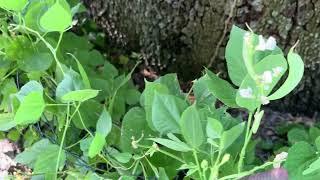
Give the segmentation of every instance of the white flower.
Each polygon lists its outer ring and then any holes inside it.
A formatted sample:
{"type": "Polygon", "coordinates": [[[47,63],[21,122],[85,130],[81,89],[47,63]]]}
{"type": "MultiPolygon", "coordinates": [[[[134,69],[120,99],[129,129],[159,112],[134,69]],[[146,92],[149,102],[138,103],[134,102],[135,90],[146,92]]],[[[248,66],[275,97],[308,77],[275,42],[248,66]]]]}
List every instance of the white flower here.
{"type": "Polygon", "coordinates": [[[278,153],[274,159],[274,162],[277,162],[273,164],[274,168],[280,168],[281,164],[281,162],[285,160],[287,158],[288,154],[287,152],[281,152],[279,155],[278,153]]]}
{"type": "Polygon", "coordinates": [[[270,101],[269,100],[266,96],[261,96],[260,99],[262,104],[264,105],[269,104],[270,101]]]}
{"type": "Polygon", "coordinates": [[[253,98],[253,92],[252,88],[249,87],[245,89],[240,89],[239,92],[240,96],[244,98],[253,98]]]}
{"type": "Polygon", "coordinates": [[[283,70],[283,68],[279,66],[277,67],[276,67],[272,69],[273,73],[273,76],[276,77],[280,75],[280,74],[283,70]]]}
{"type": "Polygon", "coordinates": [[[265,71],[261,76],[261,83],[265,84],[269,84],[272,83],[272,72],[270,71],[265,71]]]}
{"type": "Polygon", "coordinates": [[[274,50],[276,47],[276,40],[275,38],[271,36],[266,40],[264,39],[262,35],[259,35],[259,43],[256,48],[256,50],[261,51],[270,50],[274,50]]]}

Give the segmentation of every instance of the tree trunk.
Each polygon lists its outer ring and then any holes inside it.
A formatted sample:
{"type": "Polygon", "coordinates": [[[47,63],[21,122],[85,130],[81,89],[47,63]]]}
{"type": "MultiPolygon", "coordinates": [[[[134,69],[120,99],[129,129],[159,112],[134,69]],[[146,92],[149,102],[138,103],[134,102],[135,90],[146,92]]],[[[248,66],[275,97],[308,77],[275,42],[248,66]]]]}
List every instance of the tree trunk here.
{"type": "Polygon", "coordinates": [[[198,75],[204,67],[211,63],[215,72],[219,71],[226,72],[224,56],[225,47],[228,37],[228,33],[233,23],[244,28],[246,22],[255,32],[267,35],[271,35],[277,38],[279,46],[287,50],[299,40],[298,52],[304,59],[306,66],[305,75],[299,87],[289,96],[277,104],[277,109],[305,113],[311,115],[319,110],[320,96],[320,74],[319,64],[320,60],[320,1],[316,0],[238,0],[233,7],[234,0],[84,0],[93,18],[116,43],[131,50],[139,50],[148,64],[169,70],[179,72],[182,77],[191,79],[198,75]]]}

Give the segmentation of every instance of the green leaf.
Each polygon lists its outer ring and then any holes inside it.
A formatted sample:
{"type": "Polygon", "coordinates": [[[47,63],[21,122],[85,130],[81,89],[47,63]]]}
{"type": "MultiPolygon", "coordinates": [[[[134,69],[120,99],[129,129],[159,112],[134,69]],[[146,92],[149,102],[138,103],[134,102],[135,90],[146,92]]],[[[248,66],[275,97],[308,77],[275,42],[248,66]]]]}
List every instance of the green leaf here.
{"type": "Polygon", "coordinates": [[[182,112],[186,109],[187,105],[185,101],[181,99],[171,95],[165,95],[157,93],[155,93],[154,102],[153,100],[152,109],[152,122],[156,130],[162,134],[173,133],[180,133],[180,128],[179,123],[180,117],[182,112]]]}
{"type": "Polygon", "coordinates": [[[149,138],[149,139],[166,147],[173,150],[181,152],[187,152],[192,150],[193,149],[188,146],[188,145],[183,142],[178,142],[162,138],[149,138]]]}
{"type": "Polygon", "coordinates": [[[106,143],[105,139],[110,132],[111,132],[112,126],[112,120],[110,115],[106,110],[104,107],[103,110],[98,120],[96,127],[96,132],[93,140],[91,143],[88,154],[90,158],[92,158],[101,152],[103,148],[106,143]]]}
{"type": "Polygon", "coordinates": [[[87,89],[83,89],[85,90],[78,90],[69,92],[61,97],[61,100],[64,102],[72,102],[76,101],[79,102],[83,102],[93,98],[97,96],[99,92],[99,90],[87,89]]]}
{"type": "Polygon", "coordinates": [[[254,66],[254,70],[257,75],[261,76],[264,72],[269,71],[273,72],[273,69],[280,67],[283,71],[279,72],[277,76],[272,76],[272,82],[266,86],[262,87],[262,90],[255,80],[253,80],[251,76],[248,74],[247,75],[243,81],[237,93],[236,97],[236,101],[239,106],[246,108],[251,111],[254,111],[258,106],[262,104],[261,97],[262,96],[268,96],[268,95],[272,90],[286,71],[287,69],[287,64],[285,59],[282,54],[279,54],[275,55],[270,55],[266,57],[254,66]],[[252,97],[242,97],[240,94],[240,90],[247,89],[251,87],[252,93],[252,97]]]}
{"type": "Polygon", "coordinates": [[[32,92],[43,92],[43,88],[41,84],[36,81],[29,81],[28,83],[21,87],[21,88],[17,94],[16,93],[16,97],[20,100],[18,101],[22,102],[24,98],[25,97],[32,92]]]}
{"type": "Polygon", "coordinates": [[[10,10],[17,11],[18,12],[23,10],[27,4],[28,2],[28,0],[0,0],[0,7],[6,9],[6,10],[10,10]]]}
{"type": "Polygon", "coordinates": [[[207,77],[205,76],[202,77],[194,81],[192,89],[193,89],[194,97],[195,95],[197,105],[200,106],[205,106],[214,107],[215,103],[216,103],[216,99],[210,92],[207,86],[207,82],[206,81],[207,77]]]}
{"type": "Polygon", "coordinates": [[[222,150],[226,150],[242,133],[245,127],[245,122],[243,122],[222,133],[220,148],[222,150]]]}
{"type": "Polygon", "coordinates": [[[81,79],[80,75],[71,69],[64,73],[63,79],[58,85],[56,89],[56,96],[57,98],[61,98],[64,95],[72,91],[74,91],[79,90],[84,88],[84,85],[81,79]]]}
{"type": "Polygon", "coordinates": [[[252,126],[252,130],[253,134],[256,134],[261,122],[261,120],[264,114],[264,111],[263,110],[255,114],[254,119],[253,125],[252,126]]]}
{"type": "Polygon", "coordinates": [[[149,126],[152,130],[156,130],[152,122],[152,107],[154,99],[155,93],[157,92],[165,94],[169,93],[169,91],[167,87],[166,86],[159,83],[154,82],[150,82],[146,81],[146,86],[141,97],[141,101],[145,109],[146,113],[146,119],[149,126]]]}
{"type": "Polygon", "coordinates": [[[179,82],[177,76],[177,74],[173,73],[169,74],[167,74],[163,76],[162,76],[155,81],[155,82],[159,82],[161,84],[166,85],[164,86],[168,87],[170,94],[178,96],[180,96],[182,91],[181,91],[179,82]]]}
{"type": "Polygon", "coordinates": [[[55,4],[48,9],[42,16],[40,19],[40,24],[42,28],[49,32],[55,31],[62,32],[66,29],[72,25],[72,19],[71,10],[68,4],[65,0],[57,0],[55,4]]]}
{"type": "Polygon", "coordinates": [[[0,131],[7,131],[16,126],[16,124],[14,120],[14,114],[10,113],[1,113],[0,116],[0,131]]]}
{"type": "Polygon", "coordinates": [[[308,175],[304,175],[302,174],[305,169],[315,160],[316,156],[316,152],[312,146],[306,142],[303,141],[295,143],[288,151],[288,156],[284,166],[288,172],[289,178],[291,180],[312,180],[319,179],[320,177],[320,172],[318,171],[308,175]]]}
{"type": "Polygon", "coordinates": [[[288,56],[289,72],[288,76],[286,80],[278,90],[268,97],[268,99],[273,100],[279,99],[285,96],[291,92],[299,83],[303,76],[304,72],[304,64],[301,57],[297,54],[293,52],[293,48],[292,48],[289,53],[288,56]]]}
{"type": "Polygon", "coordinates": [[[240,86],[241,83],[247,74],[247,70],[243,59],[243,40],[244,36],[247,31],[243,30],[237,26],[233,26],[231,30],[229,40],[226,47],[225,57],[227,62],[228,72],[230,78],[233,84],[240,86]]]}
{"type": "Polygon", "coordinates": [[[209,90],[215,97],[221,101],[226,105],[230,107],[237,108],[238,106],[236,103],[236,93],[237,91],[233,88],[231,84],[224,80],[220,78],[209,70],[206,70],[206,74],[207,78],[208,78],[206,82],[209,90]]]}
{"type": "Polygon", "coordinates": [[[309,137],[307,132],[303,129],[298,128],[294,128],[290,130],[287,135],[288,137],[288,141],[292,144],[293,144],[300,141],[308,141],[309,137]]]}
{"type": "Polygon", "coordinates": [[[134,89],[130,89],[126,91],[125,94],[126,103],[129,105],[133,105],[138,103],[140,98],[141,94],[138,90],[134,89]]]}
{"type": "MultiPolygon", "coordinates": [[[[44,150],[37,155],[37,159],[34,166],[34,173],[37,174],[45,173],[47,178],[47,175],[51,176],[56,176],[55,172],[56,166],[58,160],[59,146],[52,144],[47,145],[44,150]]],[[[61,168],[65,165],[66,155],[64,150],[63,150],[60,156],[59,164],[59,168],[61,168]]]]}
{"type": "Polygon", "coordinates": [[[45,107],[45,103],[43,97],[42,92],[32,92],[26,96],[22,102],[15,115],[14,120],[16,124],[23,125],[34,123],[40,120],[40,118],[43,112],[45,107]]]}
{"type": "Polygon", "coordinates": [[[318,158],[318,159],[311,163],[308,168],[304,170],[302,174],[305,175],[311,174],[312,173],[320,169],[320,158],[318,158]]]}
{"type": "Polygon", "coordinates": [[[125,152],[133,152],[134,150],[131,144],[133,138],[136,140],[140,139],[140,137],[144,137],[139,142],[139,144],[146,145],[151,145],[150,141],[145,140],[145,137],[149,137],[153,135],[153,132],[149,127],[146,121],[146,116],[145,112],[142,108],[136,107],[134,107],[127,112],[123,119],[122,124],[121,130],[120,145],[120,149],[125,152]]]}
{"type": "Polygon", "coordinates": [[[18,65],[20,69],[27,72],[42,71],[49,69],[53,61],[53,56],[52,58],[51,54],[43,52],[36,52],[36,51],[34,52],[25,54],[24,58],[18,61],[18,65]]]}
{"type": "Polygon", "coordinates": [[[213,118],[208,117],[207,125],[206,128],[206,132],[208,137],[213,139],[220,138],[222,134],[224,129],[223,128],[222,124],[217,120],[213,118]]]}
{"type": "Polygon", "coordinates": [[[318,151],[320,151],[320,136],[318,137],[317,137],[315,141],[315,145],[318,151]]]}
{"type": "Polygon", "coordinates": [[[89,157],[92,158],[94,157],[102,151],[105,144],[106,143],[104,135],[100,134],[101,133],[96,133],[92,142],[89,149],[88,154],[89,157]]]}
{"type": "Polygon", "coordinates": [[[118,162],[125,163],[127,163],[131,160],[132,156],[130,153],[124,152],[126,153],[122,153],[116,152],[118,153],[111,153],[110,155],[115,158],[118,162]]]}
{"type": "Polygon", "coordinates": [[[188,144],[195,148],[197,148],[202,145],[202,144],[204,140],[204,135],[201,122],[200,116],[198,111],[195,106],[196,105],[193,105],[189,107],[182,113],[180,121],[180,125],[182,134],[184,138],[188,144]]]}
{"type": "Polygon", "coordinates": [[[75,58],[75,59],[77,63],[78,68],[83,81],[84,87],[87,89],[91,89],[91,87],[89,79],[87,74],[85,70],[79,61],[75,58]]]}
{"type": "Polygon", "coordinates": [[[169,178],[166,173],[164,168],[163,167],[159,167],[159,180],[169,180],[169,178]]]}
{"type": "Polygon", "coordinates": [[[110,114],[105,110],[107,109],[103,108],[102,112],[98,120],[96,127],[96,133],[99,133],[105,137],[111,132],[112,126],[112,120],[110,114]]]}

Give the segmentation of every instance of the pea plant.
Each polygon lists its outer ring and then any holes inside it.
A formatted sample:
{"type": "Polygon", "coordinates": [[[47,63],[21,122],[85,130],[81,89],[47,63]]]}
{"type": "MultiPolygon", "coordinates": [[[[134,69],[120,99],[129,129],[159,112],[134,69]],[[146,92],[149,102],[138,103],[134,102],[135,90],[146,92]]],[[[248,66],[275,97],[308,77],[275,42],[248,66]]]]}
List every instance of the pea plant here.
{"type": "MultiPolygon", "coordinates": [[[[83,8],[79,2],[62,0],[0,0],[0,27],[1,32],[0,39],[0,129],[11,140],[23,140],[23,152],[17,155],[15,161],[32,169],[32,174],[22,174],[33,179],[161,179],[165,180],[180,177],[187,179],[211,180],[216,179],[240,179],[256,172],[280,166],[287,158],[283,155],[261,164],[255,155],[256,141],[251,137],[257,132],[264,113],[262,106],[285,96],[295,88],[303,76],[304,67],[302,59],[294,50],[296,45],[291,48],[286,58],[273,37],[266,39],[250,31],[246,31],[234,26],[231,31],[230,38],[226,48],[226,57],[229,77],[233,85],[206,68],[202,77],[193,81],[193,86],[188,94],[181,91],[176,74],[167,74],[152,82],[145,81],[146,86],[142,93],[137,90],[131,80],[132,71],[126,74],[121,72],[106,60],[100,52],[94,49],[87,36],[79,36],[69,31],[74,23],[73,16],[83,8]],[[227,111],[231,109],[244,109],[249,112],[247,121],[243,121],[241,117],[233,117],[227,111]],[[224,104],[219,107],[215,106],[218,100],[224,104]],[[191,99],[191,93],[195,98],[191,99]]],[[[301,169],[299,177],[313,175],[319,168],[316,150],[312,144],[308,150],[306,145],[296,143],[288,152],[288,159],[284,166],[292,177],[296,177],[295,166],[301,162],[308,162],[301,169]],[[299,161],[295,158],[298,153],[311,150],[313,154],[299,161]]]]}

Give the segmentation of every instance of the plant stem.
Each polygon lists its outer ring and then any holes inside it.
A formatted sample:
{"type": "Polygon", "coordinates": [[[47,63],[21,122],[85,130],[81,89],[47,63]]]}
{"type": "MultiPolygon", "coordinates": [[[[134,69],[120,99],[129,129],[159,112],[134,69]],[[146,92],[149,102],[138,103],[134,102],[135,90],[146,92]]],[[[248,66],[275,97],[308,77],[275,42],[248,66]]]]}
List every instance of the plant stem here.
{"type": "Polygon", "coordinates": [[[69,127],[70,121],[71,119],[69,118],[70,110],[70,106],[68,103],[67,110],[67,119],[64,130],[62,138],[60,145],[60,146],[57,159],[56,170],[56,174],[55,179],[57,179],[59,168],[60,161],[60,157],[62,152],[62,147],[63,149],[64,142],[68,127],[69,127]]]}
{"type": "Polygon", "coordinates": [[[245,139],[244,144],[241,151],[238,164],[238,172],[239,174],[242,170],[243,166],[243,162],[245,155],[247,146],[250,141],[250,140],[252,133],[251,129],[250,128],[252,120],[253,114],[251,111],[249,114],[247,125],[245,139]]]}
{"type": "Polygon", "coordinates": [[[193,151],[193,155],[195,159],[198,170],[198,172],[200,179],[201,180],[203,179],[203,177],[200,164],[198,160],[197,152],[194,150],[193,151]]]}

